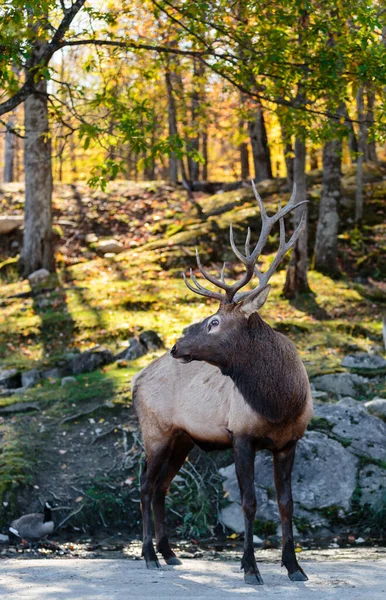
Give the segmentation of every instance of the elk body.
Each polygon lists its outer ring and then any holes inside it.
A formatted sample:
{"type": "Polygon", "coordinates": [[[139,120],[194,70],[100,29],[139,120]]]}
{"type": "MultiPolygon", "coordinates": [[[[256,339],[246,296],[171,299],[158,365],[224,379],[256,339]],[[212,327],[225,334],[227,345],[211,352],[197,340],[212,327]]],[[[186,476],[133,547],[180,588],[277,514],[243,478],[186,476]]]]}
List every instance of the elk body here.
{"type": "Polygon", "coordinates": [[[160,568],[152,539],[151,508],[154,515],[156,546],[168,565],[180,564],[169,543],[165,527],[165,496],[172,481],[195,444],[205,450],[233,448],[245,524],[244,552],[241,564],[246,582],[254,585],[264,583],[256,564],[253,546],[253,525],[256,509],[254,482],[254,459],[256,450],[269,449],[273,454],[274,476],[283,535],[282,561],[292,581],[305,581],[307,577],[297,561],[294,548],[292,527],[293,507],[291,477],[296,445],[303,434],[312,415],[312,398],[305,369],[292,342],[266,324],[257,312],[267,298],[270,288],[268,281],[285,254],[295,242],[303,226],[303,218],[289,241],[285,242],[284,216],[295,207],[295,189],[288,204],[271,217],[266,214],[262,201],[253,187],[261,211],[262,227],[259,240],[251,253],[249,229],[243,255],[236,247],[231,227],[230,238],[233,251],[245,266],[245,275],[233,285],[226,283],[223,269],[219,280],[204,269],[197,254],[198,267],[203,276],[223,292],[211,291],[201,285],[191,270],[191,283],[183,276],[190,290],[221,302],[217,313],[190,328],[168,353],[154,361],[133,379],[133,396],[142,432],[146,455],[146,464],[141,480],[141,503],[143,522],[143,554],[148,568],[160,568]],[[280,243],[278,253],[267,271],[262,273],[255,265],[273,225],[278,222],[280,226],[280,243]],[[260,283],[254,290],[239,292],[256,275],[260,283]]]}

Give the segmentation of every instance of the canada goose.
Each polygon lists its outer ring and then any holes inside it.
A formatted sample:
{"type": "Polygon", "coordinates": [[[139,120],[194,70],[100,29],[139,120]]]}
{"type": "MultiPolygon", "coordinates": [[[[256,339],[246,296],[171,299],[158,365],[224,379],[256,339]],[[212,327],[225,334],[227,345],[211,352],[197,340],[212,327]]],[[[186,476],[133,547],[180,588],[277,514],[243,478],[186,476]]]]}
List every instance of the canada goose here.
{"type": "Polygon", "coordinates": [[[52,508],[48,502],[46,502],[44,508],[44,513],[35,513],[24,515],[12,522],[9,528],[9,531],[18,537],[27,541],[31,546],[31,543],[37,543],[41,539],[52,533],[54,529],[54,523],[52,517],[52,508]]]}

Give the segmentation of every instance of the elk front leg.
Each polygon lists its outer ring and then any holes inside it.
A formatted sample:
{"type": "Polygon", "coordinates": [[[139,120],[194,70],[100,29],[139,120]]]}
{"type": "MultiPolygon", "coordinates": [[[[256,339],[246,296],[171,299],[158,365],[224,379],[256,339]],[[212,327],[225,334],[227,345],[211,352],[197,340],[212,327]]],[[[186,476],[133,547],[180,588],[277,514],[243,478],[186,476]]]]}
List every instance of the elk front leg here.
{"type": "Polygon", "coordinates": [[[293,503],[291,483],[291,478],[296,446],[296,441],[282,450],[273,453],[274,473],[276,492],[282,527],[282,564],[287,568],[289,578],[293,581],[306,581],[308,578],[298,563],[296,557],[293,539],[293,528],[292,524],[293,512],[293,503]]]}
{"type": "Polygon", "coordinates": [[[256,510],[256,499],[254,485],[254,469],[255,449],[251,439],[244,437],[234,439],[234,448],[236,472],[240,490],[241,501],[244,514],[245,526],[244,552],[240,567],[244,570],[244,579],[246,583],[254,585],[262,585],[263,581],[257,566],[254,553],[253,540],[253,527],[256,510]]]}

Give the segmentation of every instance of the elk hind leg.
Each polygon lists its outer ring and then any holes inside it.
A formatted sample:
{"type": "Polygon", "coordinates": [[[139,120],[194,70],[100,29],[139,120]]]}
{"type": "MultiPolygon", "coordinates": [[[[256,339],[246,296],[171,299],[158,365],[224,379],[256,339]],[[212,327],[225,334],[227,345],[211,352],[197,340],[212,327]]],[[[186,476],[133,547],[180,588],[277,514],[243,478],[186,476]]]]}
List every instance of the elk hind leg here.
{"type": "Polygon", "coordinates": [[[165,524],[165,498],[172,480],[178,472],[185,460],[194,445],[193,441],[186,434],[180,434],[175,440],[173,447],[165,463],[157,480],[153,496],[153,508],[155,527],[156,543],[157,549],[163,556],[168,565],[178,565],[182,563],[176,556],[170,545],[165,524]]]}
{"type": "Polygon", "coordinates": [[[153,545],[152,532],[152,522],[151,507],[153,494],[157,479],[167,458],[170,451],[170,444],[166,440],[163,445],[157,448],[157,450],[147,454],[144,471],[141,476],[141,505],[143,528],[143,538],[142,555],[145,559],[147,568],[152,569],[161,568],[153,545]]]}
{"type": "Polygon", "coordinates": [[[295,455],[296,445],[296,441],[281,450],[273,453],[274,471],[275,484],[278,504],[282,527],[282,563],[287,569],[289,578],[293,581],[307,581],[308,578],[299,564],[296,557],[293,538],[293,528],[292,524],[293,512],[293,503],[291,481],[292,469],[295,455]]]}

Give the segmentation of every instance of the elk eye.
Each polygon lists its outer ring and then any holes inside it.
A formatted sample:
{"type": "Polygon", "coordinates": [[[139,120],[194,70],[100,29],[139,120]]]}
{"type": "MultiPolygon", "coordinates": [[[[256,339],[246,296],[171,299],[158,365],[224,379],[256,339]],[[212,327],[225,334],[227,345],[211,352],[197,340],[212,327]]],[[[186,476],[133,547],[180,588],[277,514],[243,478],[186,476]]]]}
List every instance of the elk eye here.
{"type": "Polygon", "coordinates": [[[209,331],[213,328],[218,326],[219,324],[219,320],[217,319],[212,319],[210,323],[209,322],[208,331],[209,331]]]}

